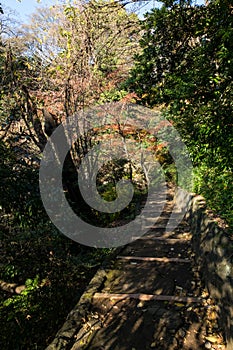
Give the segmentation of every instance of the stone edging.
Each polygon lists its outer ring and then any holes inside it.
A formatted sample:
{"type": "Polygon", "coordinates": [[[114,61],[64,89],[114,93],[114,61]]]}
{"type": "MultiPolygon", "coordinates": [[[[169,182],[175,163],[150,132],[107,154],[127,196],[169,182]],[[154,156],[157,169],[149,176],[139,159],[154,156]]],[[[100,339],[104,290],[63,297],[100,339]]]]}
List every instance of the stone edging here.
{"type": "Polygon", "coordinates": [[[196,262],[201,272],[201,276],[210,295],[219,307],[219,323],[225,334],[227,345],[227,350],[233,350],[233,241],[232,237],[209,216],[207,211],[205,199],[201,196],[189,193],[184,190],[179,188],[175,196],[176,204],[182,209],[186,205],[187,210],[186,219],[190,225],[192,233],[192,245],[194,250],[196,262]]]}
{"type": "Polygon", "coordinates": [[[65,322],[61,328],[57,333],[53,341],[47,346],[45,350],[66,350],[71,349],[74,341],[74,337],[81,328],[88,313],[92,302],[92,298],[95,293],[99,291],[103,283],[104,283],[108,268],[111,263],[122,250],[123,246],[119,248],[115,249],[113,253],[106,259],[101,268],[98,269],[98,270],[88,285],[78,302],[68,315],[65,322]]]}

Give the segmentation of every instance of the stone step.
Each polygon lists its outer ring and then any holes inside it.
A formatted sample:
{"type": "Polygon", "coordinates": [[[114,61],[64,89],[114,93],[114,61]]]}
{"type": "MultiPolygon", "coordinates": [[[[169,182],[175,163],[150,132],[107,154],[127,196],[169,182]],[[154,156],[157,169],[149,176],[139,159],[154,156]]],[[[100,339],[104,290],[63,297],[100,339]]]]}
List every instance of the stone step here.
{"type": "Polygon", "coordinates": [[[117,256],[117,259],[126,260],[131,260],[142,261],[153,262],[153,261],[169,263],[173,262],[182,263],[190,263],[190,260],[186,258],[184,259],[180,258],[176,258],[160,257],[149,257],[131,256],[117,256]]]}
{"type": "Polygon", "coordinates": [[[137,240],[129,245],[122,251],[120,255],[126,256],[143,257],[154,257],[161,258],[165,257],[170,258],[176,258],[189,259],[192,255],[192,251],[189,244],[189,241],[176,240],[176,242],[172,239],[168,241],[159,239],[158,240],[148,239],[146,240],[137,240]]]}
{"type": "Polygon", "coordinates": [[[160,237],[152,235],[144,235],[146,236],[132,237],[136,239],[147,240],[151,240],[156,241],[163,242],[167,244],[176,244],[176,243],[180,244],[184,243],[185,244],[189,243],[191,239],[188,235],[183,238],[172,238],[160,237]]]}
{"type": "Polygon", "coordinates": [[[111,300],[136,299],[142,301],[164,301],[182,303],[202,303],[206,300],[199,297],[184,297],[182,296],[164,295],[147,294],[139,293],[95,293],[93,296],[94,299],[106,299],[106,298],[111,300]]]}
{"type": "Polygon", "coordinates": [[[139,241],[144,241],[151,240],[157,241],[158,240],[165,240],[169,239],[180,240],[188,242],[190,242],[192,237],[191,236],[190,232],[184,232],[176,231],[178,232],[171,231],[167,231],[163,228],[158,228],[152,231],[153,230],[151,230],[144,235],[140,236],[138,236],[136,235],[131,237],[132,242],[139,241]]]}
{"type": "Polygon", "coordinates": [[[192,296],[197,296],[200,292],[198,284],[198,280],[196,274],[193,270],[192,266],[188,259],[181,259],[177,258],[171,259],[165,257],[162,258],[126,256],[120,256],[115,262],[111,270],[107,271],[105,282],[100,292],[122,293],[126,293],[130,294],[135,293],[167,295],[192,296]]]}

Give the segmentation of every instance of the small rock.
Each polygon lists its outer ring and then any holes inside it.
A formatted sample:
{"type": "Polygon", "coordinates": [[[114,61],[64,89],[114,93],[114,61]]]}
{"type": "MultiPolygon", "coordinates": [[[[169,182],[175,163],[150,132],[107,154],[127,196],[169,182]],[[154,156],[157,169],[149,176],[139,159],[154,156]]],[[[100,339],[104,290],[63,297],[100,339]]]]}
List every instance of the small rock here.
{"type": "Polygon", "coordinates": [[[153,348],[157,347],[156,346],[156,343],[154,342],[152,343],[151,343],[150,347],[153,348]]]}
{"type": "Polygon", "coordinates": [[[205,349],[211,349],[212,347],[211,343],[210,342],[206,342],[205,345],[205,349]]]}

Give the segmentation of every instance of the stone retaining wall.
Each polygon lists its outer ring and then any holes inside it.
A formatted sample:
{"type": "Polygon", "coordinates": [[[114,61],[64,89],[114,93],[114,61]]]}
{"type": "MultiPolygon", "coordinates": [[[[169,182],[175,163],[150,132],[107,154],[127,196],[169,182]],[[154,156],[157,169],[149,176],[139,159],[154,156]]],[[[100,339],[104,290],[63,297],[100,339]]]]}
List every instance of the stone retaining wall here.
{"type": "Polygon", "coordinates": [[[200,269],[202,277],[211,296],[219,307],[219,323],[225,333],[227,344],[227,350],[233,350],[233,239],[229,233],[218,225],[216,221],[208,215],[204,198],[200,196],[186,192],[185,190],[179,189],[176,198],[177,205],[183,208],[184,202],[187,207],[187,211],[186,218],[191,227],[192,235],[192,242],[196,258],[196,262],[200,269]]]}

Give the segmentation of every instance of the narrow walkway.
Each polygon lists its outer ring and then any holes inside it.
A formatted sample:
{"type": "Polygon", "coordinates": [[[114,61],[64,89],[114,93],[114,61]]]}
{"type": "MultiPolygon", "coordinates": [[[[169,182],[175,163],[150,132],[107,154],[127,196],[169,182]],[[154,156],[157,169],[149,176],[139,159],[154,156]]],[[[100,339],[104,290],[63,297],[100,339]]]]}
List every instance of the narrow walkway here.
{"type": "Polygon", "coordinates": [[[145,350],[149,349],[164,350],[177,350],[225,349],[217,321],[218,308],[209,297],[200,280],[198,269],[195,265],[191,245],[191,236],[187,222],[182,222],[174,232],[165,233],[165,228],[171,212],[172,204],[171,199],[166,204],[159,223],[156,227],[152,227],[148,233],[125,247],[107,269],[106,274],[102,283],[92,297],[92,302],[89,311],[85,317],[82,327],[78,329],[67,349],[76,350],[80,349],[99,350],[145,350]]]}

